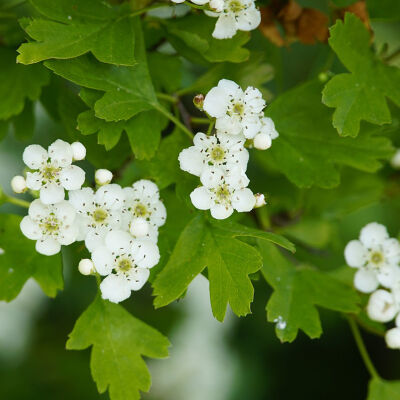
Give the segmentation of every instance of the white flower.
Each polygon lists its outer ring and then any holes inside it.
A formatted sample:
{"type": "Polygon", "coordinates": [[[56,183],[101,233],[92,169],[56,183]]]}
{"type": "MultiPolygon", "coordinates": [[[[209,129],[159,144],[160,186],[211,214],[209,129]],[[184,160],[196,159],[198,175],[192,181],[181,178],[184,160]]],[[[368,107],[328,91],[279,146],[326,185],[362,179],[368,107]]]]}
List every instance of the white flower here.
{"type": "Polygon", "coordinates": [[[142,288],[149,276],[149,269],[157,264],[160,257],[157,245],[150,241],[145,239],[133,239],[127,232],[119,231],[110,231],[105,238],[105,245],[97,248],[92,254],[92,259],[97,272],[101,275],[107,276],[102,282],[100,286],[102,297],[116,303],[123,301],[130,296],[132,290],[136,291],[142,288]]]}
{"type": "Polygon", "coordinates": [[[249,157],[249,153],[244,147],[245,138],[219,133],[215,136],[208,136],[200,132],[195,135],[193,141],[195,145],[181,151],[178,158],[181,169],[197,176],[201,176],[208,168],[216,166],[228,172],[233,167],[240,166],[243,171],[246,171],[249,157]]]}
{"type": "Polygon", "coordinates": [[[64,189],[69,190],[76,190],[81,187],[85,179],[85,172],[80,168],[71,164],[73,160],[73,150],[70,144],[58,139],[50,146],[47,152],[41,145],[30,145],[24,151],[23,156],[23,160],[26,165],[36,172],[28,172],[26,182],[28,188],[34,190],[40,190],[40,198],[44,204],[53,204],[64,200],[64,189]]]}
{"type": "Polygon", "coordinates": [[[28,215],[23,218],[20,225],[22,233],[28,238],[32,240],[36,240],[36,250],[40,253],[46,255],[52,255],[56,254],[60,251],[61,245],[67,245],[71,244],[76,240],[78,233],[78,228],[76,224],[76,213],[73,207],[65,200],[53,205],[47,205],[42,203],[38,198],[32,202],[29,208],[28,215]]]}
{"type": "Polygon", "coordinates": [[[110,183],[113,177],[113,176],[112,172],[106,169],[97,169],[95,173],[95,180],[96,184],[100,186],[105,185],[110,183]]]}
{"type": "Polygon", "coordinates": [[[24,177],[22,176],[14,176],[11,181],[11,187],[14,192],[20,194],[20,193],[24,193],[27,189],[26,181],[24,177]]]}
{"type": "Polygon", "coordinates": [[[375,291],[380,284],[386,288],[390,288],[394,281],[394,277],[400,261],[400,245],[397,239],[389,238],[388,232],[384,226],[377,223],[370,223],[364,227],[361,231],[359,240],[352,240],[347,245],[344,253],[347,264],[351,267],[358,269],[354,279],[354,284],[356,288],[362,292],[369,293],[375,291]]]}
{"type": "Polygon", "coordinates": [[[195,189],[190,195],[191,200],[194,206],[199,209],[204,210],[210,209],[213,218],[220,219],[228,218],[236,209],[239,212],[247,212],[252,210],[255,204],[256,200],[251,190],[245,187],[248,183],[247,177],[236,170],[232,170],[230,174],[224,175],[222,170],[215,166],[214,168],[209,170],[209,174],[203,177],[202,182],[204,186],[195,189]]]}
{"type": "Polygon", "coordinates": [[[393,320],[398,312],[398,307],[392,294],[386,290],[380,289],[371,294],[367,307],[367,311],[369,318],[375,321],[381,322],[385,323],[393,320]]]}
{"type": "Polygon", "coordinates": [[[262,129],[264,116],[262,111],[266,105],[259,90],[249,86],[244,92],[234,81],[222,79],[217,86],[211,89],[206,95],[203,108],[209,115],[216,118],[216,128],[217,132],[235,135],[243,134],[246,139],[253,139],[262,129]]]}
{"type": "Polygon", "coordinates": [[[400,330],[399,326],[394,328],[390,329],[386,332],[385,336],[385,340],[387,344],[388,347],[392,349],[400,349],[400,330]]]}
{"type": "Polygon", "coordinates": [[[218,18],[215,28],[212,35],[214,38],[221,39],[226,39],[231,38],[236,34],[237,30],[248,31],[256,29],[261,21],[261,16],[260,11],[256,8],[254,0],[210,0],[210,7],[218,12],[210,12],[206,11],[207,15],[218,18]]]}
{"type": "Polygon", "coordinates": [[[79,272],[83,275],[90,275],[95,271],[93,262],[89,259],[82,259],[79,263],[78,268],[79,272]]]}
{"type": "Polygon", "coordinates": [[[278,137],[279,135],[275,128],[274,122],[270,117],[265,117],[261,119],[262,126],[260,133],[256,134],[253,140],[253,144],[255,148],[261,150],[265,150],[272,146],[272,140],[278,137]]]}
{"type": "MultiPolygon", "coordinates": [[[[148,231],[145,235],[147,238],[155,242],[157,241],[158,233],[158,228],[164,224],[166,220],[166,210],[164,205],[160,199],[159,190],[156,184],[148,180],[143,179],[134,183],[131,187],[123,189],[125,197],[124,205],[122,210],[123,214],[123,228],[132,232],[134,232],[134,226],[138,223],[138,219],[144,219],[148,224],[148,231]]],[[[137,237],[142,237],[139,235],[134,235],[137,237]]]]}
{"type": "Polygon", "coordinates": [[[97,247],[103,244],[106,234],[111,230],[120,228],[122,220],[122,209],[125,198],[125,194],[122,188],[116,184],[109,184],[101,187],[95,192],[90,188],[83,188],[79,190],[69,192],[69,201],[74,207],[77,213],[77,220],[80,230],[78,240],[85,240],[85,244],[88,250],[92,252],[97,247]]]}

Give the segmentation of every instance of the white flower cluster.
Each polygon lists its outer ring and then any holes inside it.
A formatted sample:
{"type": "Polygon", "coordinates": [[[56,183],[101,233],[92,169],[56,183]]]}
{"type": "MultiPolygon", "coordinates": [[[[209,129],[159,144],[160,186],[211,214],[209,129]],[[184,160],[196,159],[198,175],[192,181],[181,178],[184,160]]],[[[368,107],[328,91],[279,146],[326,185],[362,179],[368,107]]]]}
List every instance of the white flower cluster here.
{"type": "Polygon", "coordinates": [[[12,187],[19,190],[25,183],[27,188],[40,191],[40,198],[33,201],[29,208],[28,214],[21,222],[21,230],[25,236],[32,240],[36,240],[36,249],[39,253],[50,256],[58,253],[63,245],[69,245],[77,241],[83,241],[91,254],[91,259],[80,260],[79,271],[85,275],[97,273],[105,277],[99,286],[103,298],[117,303],[129,297],[132,290],[138,290],[143,287],[149,276],[149,269],[158,263],[160,256],[157,244],[158,236],[158,228],[164,224],[166,219],[166,209],[160,199],[158,186],[149,180],[139,180],[130,187],[123,188],[119,185],[110,183],[113,175],[107,170],[96,170],[96,184],[101,185],[96,191],[88,187],[81,188],[85,178],[84,170],[71,165],[72,160],[84,159],[86,151],[80,143],[71,144],[58,140],[46,150],[37,145],[27,146],[23,156],[24,162],[35,172],[27,172],[26,183],[23,177],[13,178],[12,187]],[[64,189],[68,190],[68,200],[64,199],[64,189]]]}
{"type": "Polygon", "coordinates": [[[195,135],[192,146],[182,151],[179,155],[180,168],[200,178],[201,186],[195,189],[190,195],[193,205],[197,208],[203,210],[210,210],[213,217],[217,219],[224,219],[229,217],[234,211],[243,212],[251,211],[254,207],[259,207],[265,204],[263,194],[254,195],[248,187],[249,181],[246,175],[249,153],[245,146],[245,141],[252,141],[255,148],[262,149],[270,148],[272,140],[278,136],[273,121],[269,118],[264,117],[263,110],[266,105],[259,90],[250,87],[243,91],[235,82],[224,79],[206,95],[202,107],[208,115],[215,118],[216,135],[209,136],[200,132],[195,135]]]}
{"type": "MultiPolygon", "coordinates": [[[[261,16],[260,11],[256,8],[254,0],[191,0],[191,2],[197,5],[204,5],[208,4],[211,10],[205,10],[205,13],[210,16],[218,18],[215,28],[212,34],[213,37],[217,39],[225,39],[232,38],[238,30],[243,31],[250,31],[256,29],[259,25],[261,21],[261,16]]],[[[186,0],[171,0],[175,3],[182,3],[186,0]]]]}
{"type": "Polygon", "coordinates": [[[375,321],[386,323],[395,319],[395,327],[387,331],[386,336],[387,347],[400,349],[400,244],[397,239],[389,237],[386,227],[380,224],[374,222],[365,226],[360,233],[359,240],[353,240],[348,243],[345,249],[345,257],[347,264],[351,267],[358,269],[354,278],[354,286],[360,291],[364,293],[372,293],[368,302],[367,311],[369,318],[375,321]]]}

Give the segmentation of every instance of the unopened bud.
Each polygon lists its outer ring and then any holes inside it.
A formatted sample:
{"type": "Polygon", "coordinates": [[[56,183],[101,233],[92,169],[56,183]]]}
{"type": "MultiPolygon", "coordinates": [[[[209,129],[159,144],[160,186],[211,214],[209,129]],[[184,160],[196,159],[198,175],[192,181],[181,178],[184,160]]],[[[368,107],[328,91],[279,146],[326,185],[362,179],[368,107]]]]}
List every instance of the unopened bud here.
{"type": "Polygon", "coordinates": [[[193,99],[193,103],[195,106],[197,108],[202,111],[203,109],[204,100],[205,98],[203,94],[197,94],[193,99]]]}
{"type": "Polygon", "coordinates": [[[82,259],[79,263],[78,268],[79,272],[83,275],[90,275],[94,273],[95,272],[95,268],[93,263],[92,260],[88,259],[82,259]]]}
{"type": "Polygon", "coordinates": [[[271,136],[265,133],[259,133],[254,137],[253,144],[255,148],[261,150],[265,150],[271,147],[272,141],[271,136]]]}
{"type": "Polygon", "coordinates": [[[395,153],[391,159],[390,162],[391,166],[395,169],[400,169],[400,149],[397,149],[395,153]]]}
{"type": "Polygon", "coordinates": [[[75,142],[71,144],[71,146],[73,153],[73,158],[75,161],[79,161],[85,159],[86,155],[86,149],[84,145],[82,143],[78,142],[75,142]]]}
{"type": "Polygon", "coordinates": [[[266,203],[265,197],[264,194],[260,193],[255,194],[255,196],[256,201],[254,208],[259,208],[265,205],[266,203]]]}
{"type": "Polygon", "coordinates": [[[11,186],[13,191],[18,194],[23,193],[27,190],[26,181],[24,177],[22,176],[14,176],[11,181],[11,186]]]}
{"type": "Polygon", "coordinates": [[[392,349],[400,349],[400,328],[396,327],[397,328],[393,328],[387,331],[385,335],[385,339],[388,347],[392,349]]]}
{"type": "Polygon", "coordinates": [[[95,173],[95,181],[97,185],[102,186],[110,183],[113,177],[113,176],[112,172],[106,169],[97,169],[95,173]]]}
{"type": "Polygon", "coordinates": [[[149,231],[149,225],[145,218],[138,217],[140,218],[136,218],[131,222],[130,227],[130,232],[133,236],[138,238],[143,237],[147,235],[149,231]]]}

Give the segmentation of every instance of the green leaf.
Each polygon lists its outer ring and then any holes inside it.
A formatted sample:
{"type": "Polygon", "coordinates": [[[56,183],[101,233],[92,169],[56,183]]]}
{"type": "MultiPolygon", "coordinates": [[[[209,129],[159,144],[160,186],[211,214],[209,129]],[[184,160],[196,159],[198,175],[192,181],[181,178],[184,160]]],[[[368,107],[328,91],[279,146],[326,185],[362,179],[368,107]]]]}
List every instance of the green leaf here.
{"type": "Polygon", "coordinates": [[[231,39],[220,40],[212,38],[212,33],[215,26],[215,20],[205,15],[200,14],[191,14],[182,18],[172,19],[161,21],[164,25],[170,42],[180,54],[195,62],[201,63],[230,61],[228,62],[240,63],[248,59],[250,54],[248,50],[241,47],[249,41],[250,37],[249,32],[239,32],[231,39]]]}
{"type": "Polygon", "coordinates": [[[379,378],[375,378],[370,381],[369,386],[369,390],[367,400],[400,400],[400,381],[386,381],[379,378]]]}
{"type": "Polygon", "coordinates": [[[114,121],[127,120],[139,113],[157,107],[158,103],[148,70],[142,33],[139,19],[135,18],[134,23],[136,41],[135,52],[136,65],[131,67],[102,64],[97,62],[87,55],[68,60],[50,60],[45,62],[45,66],[64,78],[84,87],[101,91],[106,93],[94,104],[95,116],[109,121],[114,121]]]}
{"type": "Polygon", "coordinates": [[[267,305],[267,319],[271,322],[277,322],[276,333],[281,342],[292,342],[296,337],[300,329],[311,338],[318,338],[322,333],[320,318],[316,306],[320,306],[328,309],[342,312],[355,313],[359,311],[358,303],[360,298],[355,291],[350,287],[332,277],[328,274],[304,265],[296,267],[285,257],[279,251],[273,244],[263,241],[259,241],[260,252],[263,259],[262,273],[269,284],[273,287],[274,291],[267,305]]]}
{"type": "Polygon", "coordinates": [[[400,3],[396,0],[366,0],[368,12],[370,18],[378,19],[395,20],[399,21],[400,17],[400,3]]]}
{"type": "Polygon", "coordinates": [[[265,152],[255,152],[251,155],[263,166],[278,168],[295,184],[300,187],[308,187],[315,185],[325,188],[332,188],[340,183],[339,165],[345,165],[368,172],[374,172],[382,166],[379,160],[389,158],[394,151],[388,138],[374,136],[384,128],[374,128],[368,127],[356,138],[343,138],[338,136],[330,121],[330,111],[320,101],[321,83],[315,80],[306,83],[282,94],[267,108],[266,115],[273,119],[280,136],[275,140],[271,149],[265,152]]]}
{"type": "Polygon", "coordinates": [[[19,115],[13,118],[13,122],[15,135],[19,140],[26,141],[30,139],[33,136],[35,123],[34,119],[34,107],[33,102],[27,101],[23,110],[19,115]]]}
{"type": "Polygon", "coordinates": [[[324,87],[322,100],[327,106],[336,108],[333,117],[333,125],[338,131],[340,135],[356,137],[359,131],[361,119],[379,125],[391,122],[391,116],[385,97],[389,98],[400,107],[400,69],[386,65],[374,57],[369,45],[370,39],[370,34],[359,18],[352,14],[346,13],[344,22],[339,19],[331,29],[329,43],[341,61],[350,72],[334,76],[324,87]]]}
{"type": "Polygon", "coordinates": [[[210,286],[210,297],[213,314],[218,321],[223,321],[228,303],[234,312],[239,316],[247,315],[250,311],[250,304],[253,299],[254,290],[249,275],[259,270],[262,264],[260,255],[254,247],[237,239],[244,236],[260,237],[265,240],[277,243],[293,250],[292,244],[280,236],[270,233],[255,230],[229,222],[207,221],[203,216],[199,215],[190,221],[181,234],[168,262],[162,271],[156,278],[153,284],[155,298],[154,303],[155,307],[162,307],[179,298],[187,289],[192,280],[207,267],[210,286]]]}
{"type": "Polygon", "coordinates": [[[107,2],[99,0],[56,0],[29,0],[39,13],[47,19],[37,18],[31,20],[29,24],[24,27],[26,31],[35,42],[23,43],[19,49],[18,63],[30,64],[49,59],[65,59],[77,57],[91,51],[96,58],[102,62],[120,65],[134,65],[135,61],[134,53],[135,43],[134,19],[126,15],[130,8],[120,9],[113,7],[107,2]]]}
{"type": "Polygon", "coordinates": [[[66,346],[70,350],[82,350],[92,346],[90,366],[93,378],[97,385],[99,393],[103,393],[108,389],[111,400],[135,400],[140,398],[140,391],[148,391],[151,384],[151,378],[145,363],[142,357],[163,358],[168,356],[167,348],[170,344],[167,338],[156,330],[129,314],[122,306],[105,301],[98,296],[95,300],[79,318],[76,323],[73,330],[69,336],[66,346]]]}
{"type": "Polygon", "coordinates": [[[3,78],[0,82],[0,120],[9,118],[22,112],[24,105],[26,99],[35,100],[40,96],[41,88],[48,83],[49,79],[48,71],[40,65],[28,66],[23,66],[16,63],[15,59],[16,55],[14,50],[0,47],[0,74],[3,78]]]}
{"type": "Polygon", "coordinates": [[[0,255],[0,300],[10,301],[14,299],[19,293],[28,279],[32,277],[37,281],[48,297],[55,297],[58,290],[63,289],[62,263],[60,254],[50,257],[41,255],[35,251],[35,242],[28,239],[21,232],[19,226],[22,218],[16,215],[6,214],[0,214],[0,246],[3,251],[0,255]]]}
{"type": "Polygon", "coordinates": [[[168,93],[173,93],[181,87],[182,79],[182,61],[180,57],[176,55],[170,55],[157,52],[148,53],[148,61],[150,73],[153,80],[154,84],[158,91],[164,91],[168,93]]]}

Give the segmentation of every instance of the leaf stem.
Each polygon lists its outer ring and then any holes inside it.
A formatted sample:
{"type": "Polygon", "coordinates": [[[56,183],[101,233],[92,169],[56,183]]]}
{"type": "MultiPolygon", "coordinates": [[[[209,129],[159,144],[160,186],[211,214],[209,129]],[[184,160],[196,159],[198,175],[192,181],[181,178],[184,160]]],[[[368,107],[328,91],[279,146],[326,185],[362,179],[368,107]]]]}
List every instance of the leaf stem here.
{"type": "Polygon", "coordinates": [[[29,208],[30,204],[30,202],[10,196],[6,195],[3,195],[3,201],[12,204],[22,207],[27,208],[29,208]]]}
{"type": "Polygon", "coordinates": [[[174,96],[163,93],[156,93],[157,98],[168,101],[174,104],[179,100],[174,96]]]}
{"type": "Polygon", "coordinates": [[[156,108],[158,111],[164,115],[172,122],[178,127],[191,139],[193,139],[193,135],[191,131],[178,119],[172,114],[160,105],[157,105],[156,108]]]}
{"type": "Polygon", "coordinates": [[[380,379],[380,377],[372,362],[365,345],[363,340],[358,326],[353,317],[347,316],[347,319],[354,338],[361,356],[366,367],[372,378],[376,378],[380,379]]]}
{"type": "Polygon", "coordinates": [[[209,126],[207,130],[207,133],[205,134],[210,135],[212,132],[212,130],[214,126],[215,122],[215,120],[213,119],[209,121],[209,126]]]}
{"type": "Polygon", "coordinates": [[[195,117],[191,117],[190,120],[191,123],[198,124],[208,125],[210,122],[211,121],[207,118],[195,117]]]}

